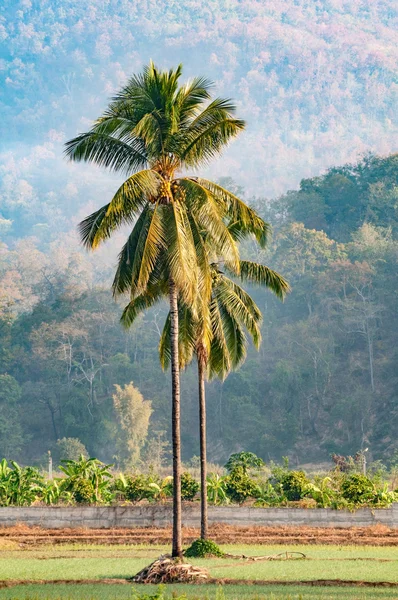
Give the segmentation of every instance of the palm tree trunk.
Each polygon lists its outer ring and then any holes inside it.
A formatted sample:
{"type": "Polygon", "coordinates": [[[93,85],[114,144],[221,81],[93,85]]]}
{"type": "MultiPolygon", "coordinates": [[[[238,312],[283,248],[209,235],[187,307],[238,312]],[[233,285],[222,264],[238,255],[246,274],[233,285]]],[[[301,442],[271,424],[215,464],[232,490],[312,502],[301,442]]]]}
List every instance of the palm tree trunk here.
{"type": "Polygon", "coordinates": [[[203,358],[198,358],[198,371],[199,393],[199,413],[200,435],[200,454],[201,476],[201,538],[206,540],[208,536],[208,513],[207,490],[207,463],[206,440],[206,411],[205,388],[205,364],[203,358]]]}
{"type": "Polygon", "coordinates": [[[178,303],[177,290],[174,282],[170,279],[169,286],[170,314],[171,324],[171,364],[172,386],[172,441],[173,463],[173,520],[172,557],[182,557],[182,536],[181,519],[182,515],[181,498],[181,446],[180,423],[180,386],[179,363],[178,338],[179,329],[178,316],[178,303]]]}

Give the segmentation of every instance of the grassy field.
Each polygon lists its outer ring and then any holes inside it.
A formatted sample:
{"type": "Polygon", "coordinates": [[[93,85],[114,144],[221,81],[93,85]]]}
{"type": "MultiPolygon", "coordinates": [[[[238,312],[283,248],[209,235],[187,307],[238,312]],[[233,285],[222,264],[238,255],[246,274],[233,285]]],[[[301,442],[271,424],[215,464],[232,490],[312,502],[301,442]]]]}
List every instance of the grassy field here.
{"type": "MultiPolygon", "coordinates": [[[[164,597],[168,600],[179,598],[183,595],[189,600],[397,600],[397,589],[358,589],[351,587],[330,587],[326,588],[318,587],[305,588],[298,586],[289,587],[276,585],[268,586],[259,586],[255,589],[251,586],[240,586],[230,585],[223,588],[205,585],[201,586],[169,585],[164,597]]],[[[9,600],[135,600],[137,594],[145,593],[149,595],[154,594],[158,590],[155,586],[135,587],[124,585],[107,585],[99,584],[69,585],[59,584],[42,586],[38,585],[17,586],[9,589],[0,589],[0,599],[9,600]]]]}
{"type": "MultiPolygon", "coordinates": [[[[30,584],[0,589],[0,599],[5,598],[9,600],[60,599],[104,600],[134,598],[133,585],[101,584],[101,580],[124,579],[130,577],[160,555],[168,551],[168,547],[69,545],[56,545],[33,548],[20,548],[17,543],[5,542],[0,547],[0,581],[30,581],[30,584]],[[33,581],[78,580],[92,580],[86,584],[54,584],[38,585],[33,581]]],[[[306,559],[253,562],[233,558],[213,559],[197,559],[190,561],[194,564],[207,567],[212,578],[231,580],[294,582],[320,580],[350,580],[372,582],[398,582],[398,549],[394,547],[338,546],[226,546],[222,549],[229,554],[253,556],[275,555],[286,550],[305,553],[306,559]]],[[[398,588],[328,587],[289,585],[237,585],[227,584],[223,592],[214,585],[196,586],[168,586],[165,598],[172,598],[185,593],[188,599],[231,600],[239,599],[308,600],[320,599],[325,600],[366,600],[376,598],[398,599],[398,588]]],[[[150,586],[135,586],[140,593],[153,593],[157,589],[150,586]]]]}

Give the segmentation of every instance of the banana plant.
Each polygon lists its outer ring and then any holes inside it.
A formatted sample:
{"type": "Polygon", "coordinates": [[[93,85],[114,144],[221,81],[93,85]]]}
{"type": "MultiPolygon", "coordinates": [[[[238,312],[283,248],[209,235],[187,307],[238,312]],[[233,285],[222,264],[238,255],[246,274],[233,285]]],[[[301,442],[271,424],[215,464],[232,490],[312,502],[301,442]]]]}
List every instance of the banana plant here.
{"type": "Polygon", "coordinates": [[[253,505],[262,507],[273,506],[279,506],[283,505],[286,501],[283,496],[278,493],[278,492],[271,483],[267,481],[263,484],[258,486],[258,492],[255,504],[253,505]]]}
{"type": "Polygon", "coordinates": [[[159,483],[154,482],[150,482],[148,485],[150,497],[149,499],[156,501],[164,501],[166,498],[171,496],[171,489],[170,484],[173,480],[173,476],[167,476],[159,483]]]}
{"type": "Polygon", "coordinates": [[[95,458],[90,458],[86,459],[82,454],[77,461],[71,460],[60,461],[64,464],[59,468],[66,476],[63,487],[67,491],[73,492],[78,482],[84,480],[90,482],[93,490],[92,496],[92,502],[101,502],[105,499],[112,500],[109,489],[109,485],[112,475],[109,470],[113,465],[109,464],[107,465],[95,458]]]}
{"type": "Polygon", "coordinates": [[[211,504],[216,505],[227,504],[229,503],[229,499],[227,495],[226,490],[225,478],[215,473],[211,473],[207,478],[207,494],[208,500],[211,504]]]}
{"type": "Polygon", "coordinates": [[[42,498],[46,505],[53,505],[61,503],[68,505],[73,504],[73,496],[72,492],[65,490],[63,486],[63,479],[55,479],[54,480],[48,481],[42,491],[42,498]]]}
{"type": "Polygon", "coordinates": [[[307,485],[307,494],[315,500],[319,506],[323,507],[323,508],[331,506],[335,498],[336,494],[335,490],[329,485],[333,482],[331,478],[327,476],[316,482],[318,483],[316,484],[311,483],[307,485]]]}
{"type": "Polygon", "coordinates": [[[32,467],[22,467],[14,461],[10,461],[11,468],[9,466],[7,460],[3,459],[0,464],[0,504],[3,506],[13,505],[18,506],[26,506],[30,505],[40,497],[44,484],[44,479],[36,468],[32,467]]]}

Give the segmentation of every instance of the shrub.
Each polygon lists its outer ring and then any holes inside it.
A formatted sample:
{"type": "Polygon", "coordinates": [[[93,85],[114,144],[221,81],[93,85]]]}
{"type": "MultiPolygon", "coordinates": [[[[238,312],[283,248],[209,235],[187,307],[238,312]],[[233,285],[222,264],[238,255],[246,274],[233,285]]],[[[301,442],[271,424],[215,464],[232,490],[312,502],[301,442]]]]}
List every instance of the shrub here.
{"type": "Polygon", "coordinates": [[[289,465],[289,461],[288,457],[282,457],[283,462],[282,465],[275,463],[272,460],[270,464],[271,476],[269,479],[269,483],[271,483],[276,489],[282,493],[282,489],[281,482],[284,476],[290,472],[289,465]]]}
{"type": "Polygon", "coordinates": [[[74,483],[73,492],[73,497],[75,501],[79,504],[83,504],[92,502],[94,493],[94,489],[92,483],[88,480],[83,479],[79,479],[74,483]]]}
{"type": "Polygon", "coordinates": [[[310,483],[303,471],[290,471],[282,476],[281,482],[282,488],[287,500],[292,501],[297,501],[302,499],[305,495],[308,489],[308,486],[310,483]]]}
{"type": "Polygon", "coordinates": [[[125,478],[126,482],[124,493],[126,499],[131,502],[136,503],[140,501],[148,496],[148,483],[147,478],[143,475],[133,475],[125,478]]]}
{"type": "Polygon", "coordinates": [[[192,501],[198,492],[200,487],[197,481],[187,472],[181,474],[181,496],[183,500],[192,501]]]}
{"type": "Polygon", "coordinates": [[[373,483],[367,476],[359,474],[352,474],[344,479],[341,486],[342,496],[347,500],[355,504],[360,504],[368,501],[372,501],[375,495],[375,491],[373,483]]]}
{"type": "Polygon", "coordinates": [[[263,460],[251,452],[242,451],[242,452],[232,454],[226,464],[225,467],[230,474],[236,467],[242,467],[245,473],[246,473],[249,468],[258,468],[264,466],[263,460]]]}
{"type": "MultiPolygon", "coordinates": [[[[200,488],[198,482],[194,479],[190,473],[184,472],[181,476],[181,496],[182,500],[192,501],[198,492],[200,488]]],[[[171,479],[165,487],[167,489],[168,495],[172,496],[173,490],[173,480],[171,479]]]]}
{"type": "Polygon", "coordinates": [[[257,496],[258,488],[255,482],[250,477],[242,466],[237,466],[232,471],[228,477],[226,477],[226,492],[231,501],[236,503],[241,504],[248,498],[257,496]]]}
{"type": "Polygon", "coordinates": [[[197,539],[192,543],[184,553],[186,557],[191,558],[221,557],[225,555],[224,554],[217,544],[210,540],[197,539]]]}

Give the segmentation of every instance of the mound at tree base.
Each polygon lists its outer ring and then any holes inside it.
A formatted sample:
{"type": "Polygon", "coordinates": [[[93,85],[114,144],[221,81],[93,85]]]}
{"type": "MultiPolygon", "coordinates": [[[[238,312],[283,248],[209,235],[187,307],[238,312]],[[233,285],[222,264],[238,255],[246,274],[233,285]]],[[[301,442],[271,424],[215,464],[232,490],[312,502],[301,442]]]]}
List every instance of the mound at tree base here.
{"type": "Polygon", "coordinates": [[[178,559],[174,559],[168,556],[161,556],[161,557],[143,569],[130,580],[135,583],[157,584],[166,583],[196,583],[207,582],[209,578],[209,574],[207,570],[202,568],[185,563],[178,559]]]}

